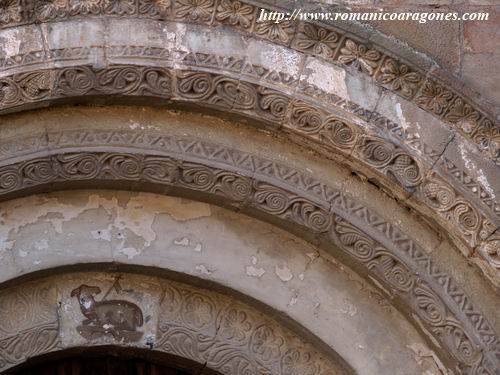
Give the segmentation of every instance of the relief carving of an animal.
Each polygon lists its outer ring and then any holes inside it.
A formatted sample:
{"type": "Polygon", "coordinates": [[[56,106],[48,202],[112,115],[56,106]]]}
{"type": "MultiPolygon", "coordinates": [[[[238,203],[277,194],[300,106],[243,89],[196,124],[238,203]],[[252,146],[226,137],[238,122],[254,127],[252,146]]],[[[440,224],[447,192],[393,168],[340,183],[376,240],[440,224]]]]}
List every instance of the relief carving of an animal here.
{"type": "Polygon", "coordinates": [[[85,326],[92,325],[113,331],[136,331],[136,328],[142,326],[144,321],[142,312],[136,304],[122,300],[114,300],[96,301],[94,297],[102,292],[99,287],[86,285],[85,284],[74,289],[71,293],[71,297],[77,297],[80,307],[81,312],[87,318],[81,323],[85,326]]]}

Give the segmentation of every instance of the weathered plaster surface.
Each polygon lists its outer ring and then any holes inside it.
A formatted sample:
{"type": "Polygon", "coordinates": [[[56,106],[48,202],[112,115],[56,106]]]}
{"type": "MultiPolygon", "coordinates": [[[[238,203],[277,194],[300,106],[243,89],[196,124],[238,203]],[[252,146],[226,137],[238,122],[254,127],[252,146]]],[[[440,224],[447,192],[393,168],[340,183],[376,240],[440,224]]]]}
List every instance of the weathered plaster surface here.
{"type": "MultiPolygon", "coordinates": [[[[215,282],[257,299],[302,325],[341,354],[361,373],[376,374],[392,368],[391,373],[420,373],[420,367],[411,348],[401,351],[401,342],[405,347],[427,347],[412,327],[385,301],[384,297],[347,269],[309,244],[274,227],[235,213],[201,203],[151,194],[101,191],[73,191],[26,198],[2,203],[0,208],[4,214],[2,229],[11,243],[7,252],[13,259],[12,263],[1,262],[0,274],[5,278],[27,272],[73,263],[114,262],[158,267],[215,282]],[[41,239],[45,245],[35,249],[41,239]],[[387,325],[394,327],[387,333],[387,325]],[[21,220],[21,213],[28,217],[21,220]],[[18,209],[26,206],[26,211],[18,209]]],[[[61,307],[68,314],[62,322],[64,343],[81,344],[81,337],[69,334],[79,311],[75,302],[64,297],[61,307]]],[[[144,293],[145,303],[158,292],[144,293]]]]}

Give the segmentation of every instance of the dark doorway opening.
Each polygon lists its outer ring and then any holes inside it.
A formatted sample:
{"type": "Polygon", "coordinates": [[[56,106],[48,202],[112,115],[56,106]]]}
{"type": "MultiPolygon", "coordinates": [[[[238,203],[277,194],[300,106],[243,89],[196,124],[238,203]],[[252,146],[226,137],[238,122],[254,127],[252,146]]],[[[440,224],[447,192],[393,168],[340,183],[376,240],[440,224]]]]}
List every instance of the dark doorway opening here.
{"type": "Polygon", "coordinates": [[[13,374],[18,375],[192,375],[193,373],[168,367],[162,364],[156,364],[142,359],[128,358],[123,358],[110,356],[104,357],[78,357],[68,358],[41,363],[19,370],[13,374]]]}

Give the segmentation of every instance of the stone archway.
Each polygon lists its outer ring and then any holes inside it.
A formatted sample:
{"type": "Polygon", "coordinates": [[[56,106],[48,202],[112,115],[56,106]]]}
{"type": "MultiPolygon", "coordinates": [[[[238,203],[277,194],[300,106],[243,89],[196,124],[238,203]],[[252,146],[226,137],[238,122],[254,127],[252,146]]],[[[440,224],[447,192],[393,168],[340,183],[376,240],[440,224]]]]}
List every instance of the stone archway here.
{"type": "MultiPolygon", "coordinates": [[[[436,240],[431,231],[385,196],[377,194],[343,169],[317,160],[295,148],[292,154],[287,144],[275,139],[272,151],[263,146],[268,135],[210,117],[142,109],[144,129],[140,133],[129,127],[136,114],[124,109],[83,109],[71,111],[71,122],[51,122],[52,115],[61,116],[62,110],[45,112],[48,146],[34,144],[36,152],[24,147],[23,156],[5,159],[2,176],[9,183],[3,196],[8,197],[30,194],[49,189],[56,190],[69,188],[102,187],[158,192],[189,197],[225,206],[279,225],[322,247],[336,258],[352,267],[384,290],[404,315],[432,338],[428,344],[447,349],[440,351],[440,360],[448,366],[476,371],[494,367],[494,350],[497,340],[489,320],[474,307],[470,295],[472,280],[480,281],[472,270],[460,266],[460,257],[454,259],[448,254],[445,262],[431,251],[436,240]],[[455,281],[458,266],[470,284],[455,281]],[[395,214],[406,232],[391,224],[395,214]],[[90,128],[87,118],[101,119],[90,128]],[[349,184],[349,194],[342,192],[343,184],[349,184]],[[315,172],[324,177],[321,181],[312,177],[315,172]],[[395,210],[386,211],[389,203],[395,210]]],[[[49,264],[25,263],[19,258],[10,262],[15,267],[3,273],[5,282],[12,277],[46,268],[52,262],[59,267],[60,255],[49,256],[49,264]]],[[[16,150],[19,144],[27,145],[24,131],[29,131],[28,140],[34,136],[28,120],[26,128],[17,123],[11,124],[21,144],[10,138],[7,143],[16,150]]],[[[124,261],[130,257],[135,263],[137,248],[126,246],[120,259],[124,261]]],[[[490,301],[483,309],[493,306],[490,301]]],[[[129,222],[130,227],[140,224],[129,222]]],[[[80,252],[83,258],[87,251],[80,252]]]]}
{"type": "MultiPolygon", "coordinates": [[[[496,199],[498,164],[498,128],[487,106],[440,72],[429,61],[377,34],[367,35],[353,23],[342,28],[314,23],[267,25],[255,23],[257,7],[267,2],[211,1],[125,2],[55,3],[48,1],[10,5],[1,21],[0,40],[4,40],[0,81],[0,195],[5,212],[0,230],[1,288],[20,288],[20,280],[58,272],[68,266],[97,263],[93,251],[102,249],[102,242],[81,248],[90,239],[67,236],[65,251],[44,243],[24,244],[19,233],[41,221],[64,233],[65,211],[79,212],[61,197],[47,197],[39,194],[80,189],[104,189],[146,192],[185,198],[235,211],[245,217],[266,222],[306,241],[333,262],[339,262],[361,278],[361,286],[379,289],[409,336],[392,326],[394,342],[419,353],[410,366],[407,353],[389,363],[371,346],[372,363],[352,348],[344,351],[335,332],[327,331],[328,319],[315,326],[308,315],[294,315],[294,296],[284,304],[236,282],[218,266],[217,275],[205,264],[186,263],[178,269],[170,254],[159,253],[150,258],[138,256],[152,249],[158,231],[139,235],[138,243],[128,244],[105,227],[87,232],[111,243],[111,256],[102,256],[102,264],[123,263],[143,268],[161,264],[161,270],[187,277],[193,285],[208,280],[216,286],[235,291],[231,298],[243,295],[255,302],[256,313],[283,311],[276,324],[291,325],[295,339],[315,343],[330,367],[303,365],[317,354],[293,354],[300,366],[284,370],[282,357],[264,365],[240,354],[251,364],[243,369],[231,362],[221,373],[256,373],[261,365],[271,374],[358,372],[382,373],[394,365],[392,373],[405,373],[399,366],[404,361],[418,374],[418,366],[433,366],[434,371],[494,375],[500,367],[500,352],[498,310],[500,209],[496,199]],[[34,201],[48,212],[24,209],[34,201]],[[44,259],[31,258],[30,252],[44,259]]],[[[0,358],[10,367],[38,354],[30,335],[26,336],[27,354],[12,361],[9,351],[12,330],[2,335],[7,347],[0,358]]],[[[142,201],[135,221],[108,224],[115,229],[139,229],[143,214],[156,209],[142,201]]],[[[119,215],[120,207],[78,198],[83,207],[110,210],[98,219],[106,222],[111,211],[119,215]]],[[[289,269],[276,267],[279,282],[288,283],[289,269]]],[[[262,269],[250,255],[248,268],[258,276],[262,269]]],[[[204,343],[204,336],[190,340],[190,350],[204,343]]],[[[319,291],[324,287],[318,280],[309,286],[319,291]]],[[[340,327],[356,327],[341,319],[337,320],[340,327]]],[[[375,342],[385,337],[374,329],[375,342]]],[[[196,357],[197,363],[208,363],[208,358],[196,357]]],[[[148,197],[154,203],[167,198],[148,197]]],[[[188,350],[180,357],[192,359],[188,350]]]]}

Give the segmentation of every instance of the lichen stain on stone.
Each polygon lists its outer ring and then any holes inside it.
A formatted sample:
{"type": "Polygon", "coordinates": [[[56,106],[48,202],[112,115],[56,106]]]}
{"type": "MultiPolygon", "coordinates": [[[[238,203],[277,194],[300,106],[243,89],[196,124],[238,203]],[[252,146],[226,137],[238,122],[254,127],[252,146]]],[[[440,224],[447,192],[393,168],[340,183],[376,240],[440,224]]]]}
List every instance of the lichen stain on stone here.
{"type": "Polygon", "coordinates": [[[0,50],[4,56],[4,57],[8,57],[12,56],[19,55],[21,45],[23,38],[19,34],[19,30],[13,29],[9,30],[2,30],[2,34],[0,37],[0,50]]]}
{"type": "Polygon", "coordinates": [[[406,131],[410,128],[411,124],[407,121],[403,113],[402,108],[400,103],[396,103],[395,107],[396,113],[397,116],[402,128],[406,131]]]}
{"type": "Polygon", "coordinates": [[[307,76],[301,78],[306,78],[307,82],[316,86],[327,93],[335,94],[346,99],[350,99],[346,82],[346,73],[343,69],[325,64],[322,63],[316,60],[313,60],[309,62],[304,70],[307,76]]]}
{"type": "Polygon", "coordinates": [[[299,73],[299,69],[300,55],[293,53],[289,51],[285,51],[282,47],[274,46],[265,46],[268,48],[263,48],[264,52],[261,52],[262,61],[271,70],[275,70],[279,67],[282,72],[296,77],[299,73]]]}
{"type": "MultiPolygon", "coordinates": [[[[488,180],[484,173],[484,171],[480,168],[470,159],[469,155],[476,152],[476,151],[470,143],[466,142],[460,142],[459,146],[461,157],[465,164],[468,173],[472,175],[476,174],[476,179],[480,182],[483,188],[490,194],[493,199],[495,198],[495,193],[488,180]]],[[[478,191],[472,191],[475,193],[478,191]]]]}

